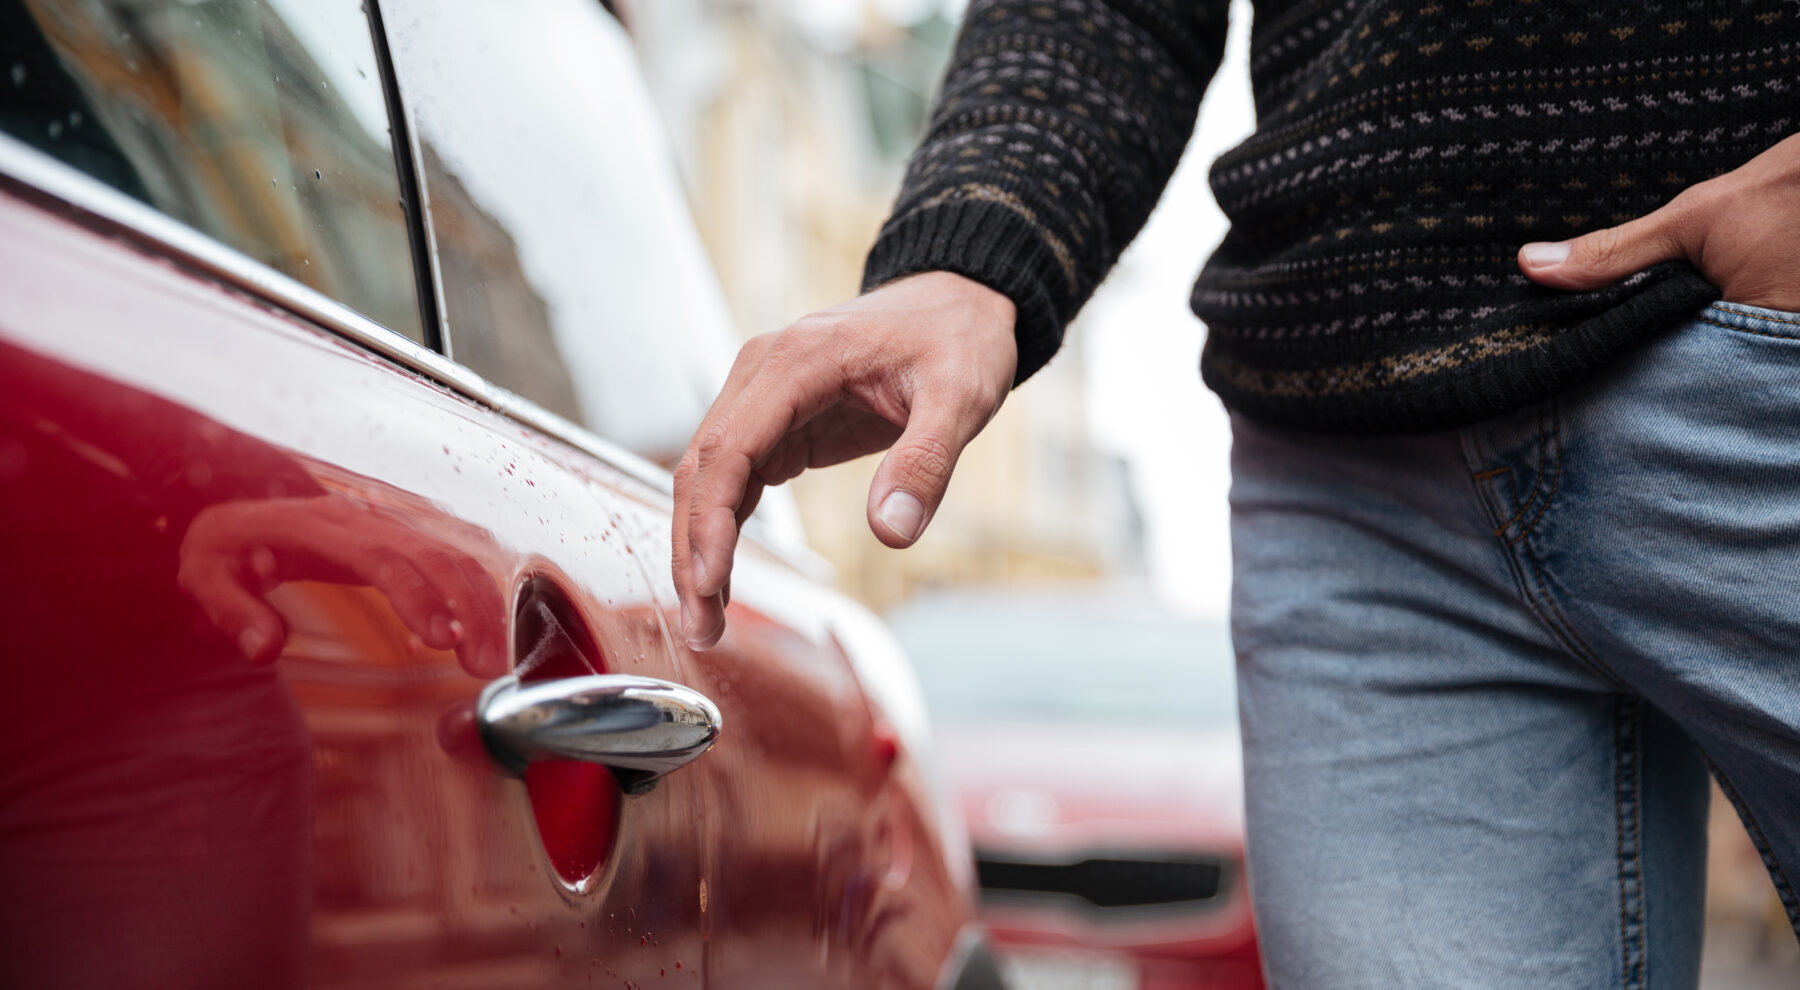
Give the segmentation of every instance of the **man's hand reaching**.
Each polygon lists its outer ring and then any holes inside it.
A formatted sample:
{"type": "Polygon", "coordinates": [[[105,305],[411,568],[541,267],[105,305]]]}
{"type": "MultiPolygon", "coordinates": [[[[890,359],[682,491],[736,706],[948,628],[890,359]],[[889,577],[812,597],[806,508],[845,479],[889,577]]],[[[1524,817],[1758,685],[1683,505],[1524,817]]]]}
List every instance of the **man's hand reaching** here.
{"type": "Polygon", "coordinates": [[[908,547],[922,535],[944,495],[960,451],[996,414],[1013,381],[1017,360],[1013,331],[1016,310],[1008,297],[962,276],[934,271],[897,280],[844,304],[806,317],[783,330],[755,338],[743,347],[723,388],[674,472],[673,578],[681,603],[683,636],[695,650],[713,647],[725,630],[724,612],[739,529],[769,485],[781,484],[809,468],[829,466],[891,447],[872,482],[866,512],[875,536],[891,548],[908,547]]]}

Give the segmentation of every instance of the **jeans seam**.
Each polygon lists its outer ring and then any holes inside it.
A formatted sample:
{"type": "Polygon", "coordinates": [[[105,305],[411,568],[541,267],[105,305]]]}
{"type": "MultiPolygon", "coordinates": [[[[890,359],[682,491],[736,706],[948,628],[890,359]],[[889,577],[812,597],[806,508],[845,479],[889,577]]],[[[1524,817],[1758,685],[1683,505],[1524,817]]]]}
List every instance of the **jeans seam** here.
{"type": "MultiPolygon", "coordinates": [[[[1800,333],[1790,333],[1755,329],[1726,323],[1703,316],[1698,321],[1720,328],[1747,334],[1784,340],[1800,340],[1800,333]]],[[[1750,318],[1766,321],[1800,326],[1800,320],[1792,320],[1758,315],[1750,318]]]]}
{"type": "MultiPolygon", "coordinates": [[[[1631,691],[1629,684],[1606,665],[1580,635],[1549,593],[1542,563],[1529,537],[1546,514],[1563,476],[1564,447],[1559,403],[1552,401],[1553,448],[1555,452],[1554,477],[1550,495],[1523,531],[1514,538],[1504,538],[1505,524],[1494,535],[1502,539],[1502,553],[1514,571],[1521,598],[1546,630],[1578,661],[1603,680],[1622,690],[1631,691]],[[1530,590],[1534,583],[1537,589],[1536,596],[1530,590]]],[[[1495,477],[1501,468],[1487,471],[1471,471],[1471,478],[1480,500],[1487,509],[1492,523],[1501,513],[1481,481],[1495,477]]],[[[1521,515],[1522,511],[1514,514],[1507,524],[1521,515]]],[[[1515,488],[1512,501],[1518,505],[1515,488]]],[[[1539,478],[1543,474],[1540,458],[1539,478]]]]}
{"type": "MultiPolygon", "coordinates": [[[[1552,399],[1547,419],[1542,405],[1538,408],[1537,459],[1533,487],[1528,497],[1521,502],[1517,489],[1517,475],[1510,466],[1504,465],[1470,474],[1480,490],[1480,482],[1496,481],[1504,475],[1513,512],[1502,521],[1495,523],[1492,535],[1503,538],[1509,547],[1525,539],[1545,516],[1559,489],[1562,472],[1563,448],[1559,405],[1552,399]],[[1547,462],[1550,470],[1549,489],[1545,490],[1545,470],[1547,462]],[[1505,535],[1516,523],[1518,528],[1509,538],[1505,535]],[[1530,521],[1522,521],[1527,513],[1532,513],[1530,521]]],[[[1500,515],[1500,511],[1490,508],[1490,521],[1500,515]]]]}
{"type": "Polygon", "coordinates": [[[1524,501],[1519,500],[1516,485],[1516,474],[1508,472],[1509,494],[1516,511],[1502,527],[1502,531],[1522,518],[1538,501],[1543,489],[1544,479],[1542,470],[1547,449],[1544,410],[1541,404],[1535,411],[1537,420],[1536,443],[1536,459],[1532,490],[1524,501]]]}
{"type": "MultiPolygon", "coordinates": [[[[1563,445],[1561,433],[1562,426],[1559,405],[1553,400],[1550,405],[1552,427],[1550,444],[1546,446],[1540,438],[1540,444],[1537,483],[1534,487],[1533,500],[1541,484],[1546,450],[1553,452],[1552,476],[1549,490],[1530,521],[1522,524],[1518,531],[1508,542],[1509,546],[1524,540],[1545,516],[1559,489],[1563,465],[1563,445]]],[[[1521,516],[1529,505],[1528,505],[1520,510],[1521,516]]]]}
{"type": "Polygon", "coordinates": [[[1624,690],[1632,690],[1627,681],[1611,670],[1577,632],[1572,623],[1550,595],[1544,575],[1544,569],[1530,542],[1526,541],[1519,545],[1519,553],[1526,560],[1538,592],[1535,598],[1526,590],[1525,601],[1558,641],[1572,654],[1605,680],[1624,690]]]}
{"type": "Polygon", "coordinates": [[[1623,990],[1644,990],[1648,946],[1644,938],[1646,900],[1643,885],[1641,855],[1641,785],[1642,757],[1639,727],[1640,702],[1635,697],[1615,696],[1614,725],[1616,848],[1620,905],[1621,969],[1623,990]]]}
{"type": "Polygon", "coordinates": [[[1800,899],[1783,865],[1776,857],[1763,829],[1748,805],[1740,798],[1739,793],[1708,752],[1702,748],[1701,753],[1720,787],[1737,811],[1749,836],[1764,862],[1792,927],[1800,934],[1800,899]]]}
{"type": "MultiPolygon", "coordinates": [[[[1502,466],[1470,475],[1475,482],[1492,481],[1504,476],[1507,484],[1510,505],[1519,506],[1516,483],[1512,468],[1508,466],[1502,466]]],[[[1492,536],[1501,537],[1523,512],[1521,507],[1491,530],[1492,536]]],[[[1498,510],[1490,507],[1490,522],[1501,514],[1498,510]]],[[[1487,497],[1483,494],[1484,502],[1487,497]]]]}

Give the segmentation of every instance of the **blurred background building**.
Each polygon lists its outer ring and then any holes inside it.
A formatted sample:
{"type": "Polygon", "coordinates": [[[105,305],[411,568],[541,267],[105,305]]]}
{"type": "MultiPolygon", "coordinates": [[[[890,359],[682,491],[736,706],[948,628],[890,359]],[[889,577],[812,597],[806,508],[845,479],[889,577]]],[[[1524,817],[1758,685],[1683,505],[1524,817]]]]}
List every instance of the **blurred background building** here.
{"type": "MultiPolygon", "coordinates": [[[[1180,612],[1219,618],[1229,602],[1228,421],[1196,373],[1202,329],[1187,310],[1187,288],[1226,227],[1204,182],[1208,164],[1253,127],[1247,64],[1248,2],[1238,0],[1226,63],[1209,91],[1194,141],[1158,211],[1073,327],[1062,355],[1016,394],[965,455],[947,501],[921,544],[901,554],[883,548],[868,532],[863,515],[875,458],[803,476],[792,485],[810,544],[837,568],[842,588],[884,613],[923,592],[957,588],[1064,588],[1075,582],[1130,589],[1180,612]]],[[[886,216],[954,39],[963,0],[618,0],[666,124],[698,225],[743,336],[770,331],[857,293],[864,254],[886,216]]],[[[1706,986],[1712,990],[1800,984],[1800,956],[1761,864],[1727,804],[1715,799],[1706,986]]]]}
{"type": "MultiPolygon", "coordinates": [[[[956,10],[935,0],[874,3],[765,0],[656,0],[628,12],[654,93],[668,122],[702,235],[713,257],[739,327],[747,335],[779,328],[796,317],[850,298],[859,288],[863,256],[886,215],[907,154],[922,128],[930,95],[950,53],[956,10]]],[[[985,585],[1146,578],[1145,529],[1124,453],[1101,443],[1087,417],[1087,368],[1081,360],[1061,360],[1015,397],[962,461],[953,490],[926,540],[908,554],[894,554],[873,540],[863,523],[865,496],[876,460],[804,476],[794,486],[810,542],[837,567],[844,588],[883,611],[928,585],[985,585]]]]}

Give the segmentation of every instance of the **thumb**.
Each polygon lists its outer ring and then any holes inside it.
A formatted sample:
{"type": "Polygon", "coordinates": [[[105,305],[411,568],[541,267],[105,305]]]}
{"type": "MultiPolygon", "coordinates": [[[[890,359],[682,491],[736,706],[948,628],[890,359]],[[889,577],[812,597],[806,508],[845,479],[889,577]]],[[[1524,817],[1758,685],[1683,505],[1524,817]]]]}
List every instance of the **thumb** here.
{"type": "Polygon", "coordinates": [[[887,546],[900,549],[911,545],[919,539],[943,498],[961,451],[986,423],[987,415],[974,409],[971,402],[962,410],[956,403],[919,401],[915,404],[905,428],[877,470],[870,489],[867,513],[872,532],[887,546]]]}
{"type": "Polygon", "coordinates": [[[1658,262],[1691,257],[1683,225],[1679,222],[1673,202],[1659,210],[1619,226],[1603,229],[1567,241],[1526,243],[1519,251],[1518,264],[1525,275],[1538,284],[1565,290],[1591,290],[1613,284],[1658,262]]]}

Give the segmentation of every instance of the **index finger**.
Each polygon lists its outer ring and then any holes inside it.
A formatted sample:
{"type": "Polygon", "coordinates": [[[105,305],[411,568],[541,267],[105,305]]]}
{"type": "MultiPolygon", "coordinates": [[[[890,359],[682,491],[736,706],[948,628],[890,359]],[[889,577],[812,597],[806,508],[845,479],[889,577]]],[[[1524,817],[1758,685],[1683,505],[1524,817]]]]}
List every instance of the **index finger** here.
{"type": "Polygon", "coordinates": [[[677,512],[686,511],[687,568],[677,568],[678,585],[685,577],[689,593],[684,599],[689,611],[688,639],[695,648],[710,648],[723,632],[723,603],[719,596],[730,577],[739,533],[739,512],[755,480],[756,467],[788,433],[808,420],[837,391],[832,373],[804,363],[765,368],[702,428],[690,453],[694,463],[677,512]]]}
{"type": "Polygon", "coordinates": [[[671,521],[671,576],[680,602],[682,634],[692,647],[704,648],[717,640],[706,641],[695,635],[694,612],[699,610],[707,620],[702,624],[706,631],[723,624],[722,602],[718,604],[716,616],[713,603],[702,600],[694,591],[694,569],[689,537],[692,514],[690,508],[699,461],[699,442],[733,406],[748,382],[755,377],[769,348],[773,334],[751,339],[740,351],[718,397],[712,403],[674,472],[673,507],[671,521]]]}

